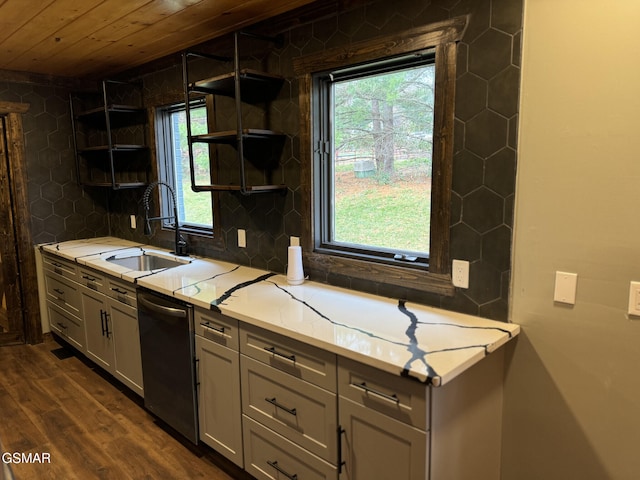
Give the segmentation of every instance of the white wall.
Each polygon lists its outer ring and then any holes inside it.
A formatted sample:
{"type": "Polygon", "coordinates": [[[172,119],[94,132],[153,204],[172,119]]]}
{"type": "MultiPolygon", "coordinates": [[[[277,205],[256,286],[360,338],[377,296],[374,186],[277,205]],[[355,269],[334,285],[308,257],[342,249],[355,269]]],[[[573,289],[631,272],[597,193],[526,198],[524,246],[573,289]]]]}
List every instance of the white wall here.
{"type": "Polygon", "coordinates": [[[507,374],[504,423],[503,480],[640,479],[640,320],[630,320],[626,314],[630,280],[640,280],[640,0],[525,0],[524,39],[513,259],[511,321],[522,325],[523,333],[509,350],[511,358],[507,374]],[[577,300],[573,308],[553,303],[554,274],[558,270],[578,273],[577,300]]]}

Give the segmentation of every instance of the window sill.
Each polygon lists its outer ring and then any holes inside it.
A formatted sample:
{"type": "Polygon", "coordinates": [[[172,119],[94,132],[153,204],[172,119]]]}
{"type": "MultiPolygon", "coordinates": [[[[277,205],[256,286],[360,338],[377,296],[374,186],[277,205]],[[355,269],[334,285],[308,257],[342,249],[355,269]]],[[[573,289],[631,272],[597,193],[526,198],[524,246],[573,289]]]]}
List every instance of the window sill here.
{"type": "Polygon", "coordinates": [[[453,296],[456,288],[451,284],[451,274],[437,274],[408,266],[396,266],[333,255],[314,253],[305,253],[304,258],[307,269],[338,274],[359,279],[370,280],[380,283],[409,288],[415,290],[446,296],[453,296]]]}

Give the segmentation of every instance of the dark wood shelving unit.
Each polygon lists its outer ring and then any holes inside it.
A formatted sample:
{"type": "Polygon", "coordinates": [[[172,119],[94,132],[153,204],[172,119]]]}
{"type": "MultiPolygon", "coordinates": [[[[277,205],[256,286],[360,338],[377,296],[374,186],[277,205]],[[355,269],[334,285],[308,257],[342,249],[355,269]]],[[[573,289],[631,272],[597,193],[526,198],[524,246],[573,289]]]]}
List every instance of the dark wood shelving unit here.
{"type": "Polygon", "coordinates": [[[109,187],[113,189],[138,188],[148,184],[150,168],[150,150],[147,144],[147,111],[142,105],[142,94],[140,85],[111,80],[103,80],[101,92],[78,92],[70,94],[74,146],[76,154],[76,170],[78,183],[83,186],[102,187],[109,187]],[[115,94],[135,98],[140,105],[119,103],[111,100],[115,94]]]}
{"type": "MultiPolygon", "coordinates": [[[[241,101],[253,104],[272,100],[276,97],[284,82],[284,78],[280,76],[265,73],[250,69],[241,69],[239,73],[241,85],[241,101]]],[[[190,90],[195,92],[208,93],[230,97],[235,97],[235,72],[229,73],[203,80],[190,84],[190,90]]]]}
{"type": "MultiPolygon", "coordinates": [[[[193,82],[189,81],[189,61],[191,57],[205,58],[215,61],[229,61],[229,58],[186,51],[183,55],[183,80],[187,121],[187,135],[189,150],[192,190],[197,191],[224,191],[239,192],[244,195],[275,192],[286,193],[287,189],[286,185],[270,183],[273,171],[279,164],[279,160],[286,137],[284,133],[258,128],[247,128],[243,127],[242,110],[243,103],[255,105],[267,104],[277,96],[284,82],[284,77],[250,69],[240,69],[239,36],[247,34],[238,31],[234,35],[234,71],[193,82]],[[194,143],[206,143],[213,146],[220,145],[230,145],[236,149],[239,180],[235,185],[218,184],[200,185],[195,181],[193,147],[194,143]],[[190,106],[192,94],[208,94],[229,97],[235,100],[236,129],[210,132],[199,135],[192,135],[190,125],[190,106]],[[246,159],[256,168],[262,169],[268,181],[266,185],[257,185],[249,184],[246,179],[246,159]]],[[[270,42],[278,42],[276,38],[249,35],[270,42]]],[[[211,168],[215,168],[214,161],[210,158],[211,168]]]]}

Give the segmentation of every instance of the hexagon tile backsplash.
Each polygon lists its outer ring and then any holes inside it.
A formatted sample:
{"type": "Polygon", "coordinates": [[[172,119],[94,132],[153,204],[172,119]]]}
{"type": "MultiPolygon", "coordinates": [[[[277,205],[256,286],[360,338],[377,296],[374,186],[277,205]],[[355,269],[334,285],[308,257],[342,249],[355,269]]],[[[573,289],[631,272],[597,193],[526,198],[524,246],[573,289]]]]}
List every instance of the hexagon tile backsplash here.
{"type": "MultiPolygon", "coordinates": [[[[285,271],[288,236],[299,236],[302,230],[300,172],[297,82],[291,68],[292,58],[378,35],[394,33],[419,25],[468,14],[470,22],[458,52],[455,117],[451,237],[451,257],[470,261],[470,289],[457,289],[454,297],[444,297],[337,275],[316,280],[501,320],[507,319],[512,220],[517,152],[517,129],[522,18],[522,0],[377,0],[368,2],[355,2],[346,10],[331,13],[303,24],[293,24],[284,33],[285,45],[272,51],[266,59],[269,70],[279,70],[288,80],[269,114],[270,128],[286,132],[288,136],[280,166],[274,173],[274,182],[285,181],[289,188],[287,196],[268,199],[220,194],[220,201],[223,235],[228,241],[223,252],[203,241],[197,243],[198,253],[279,272],[285,271]],[[238,249],[234,237],[237,228],[245,228],[250,249],[238,249]]],[[[111,234],[138,235],[127,227],[132,203],[138,202],[135,191],[120,196],[97,189],[81,189],[76,182],[67,90],[61,88],[0,82],[0,100],[28,102],[32,105],[24,120],[33,234],[36,243],[111,234]]],[[[145,72],[145,97],[153,99],[179,98],[182,87],[180,64],[171,68],[145,72]]]]}

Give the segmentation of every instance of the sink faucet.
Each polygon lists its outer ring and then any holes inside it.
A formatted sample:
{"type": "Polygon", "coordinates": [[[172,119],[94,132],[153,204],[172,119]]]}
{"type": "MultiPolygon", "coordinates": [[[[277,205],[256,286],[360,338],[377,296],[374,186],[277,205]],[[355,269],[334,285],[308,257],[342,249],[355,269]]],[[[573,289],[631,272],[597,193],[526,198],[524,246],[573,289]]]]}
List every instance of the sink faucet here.
{"type": "Polygon", "coordinates": [[[164,182],[157,181],[148,185],[143,195],[143,203],[145,211],[144,235],[151,235],[151,231],[150,220],[157,220],[174,219],[175,223],[175,254],[179,256],[187,256],[187,243],[180,233],[179,220],[177,208],[177,200],[175,192],[171,186],[164,182]],[[165,186],[169,191],[171,195],[173,203],[173,216],[163,217],[149,217],[149,212],[150,208],[149,203],[150,192],[157,186],[165,186]]]}

